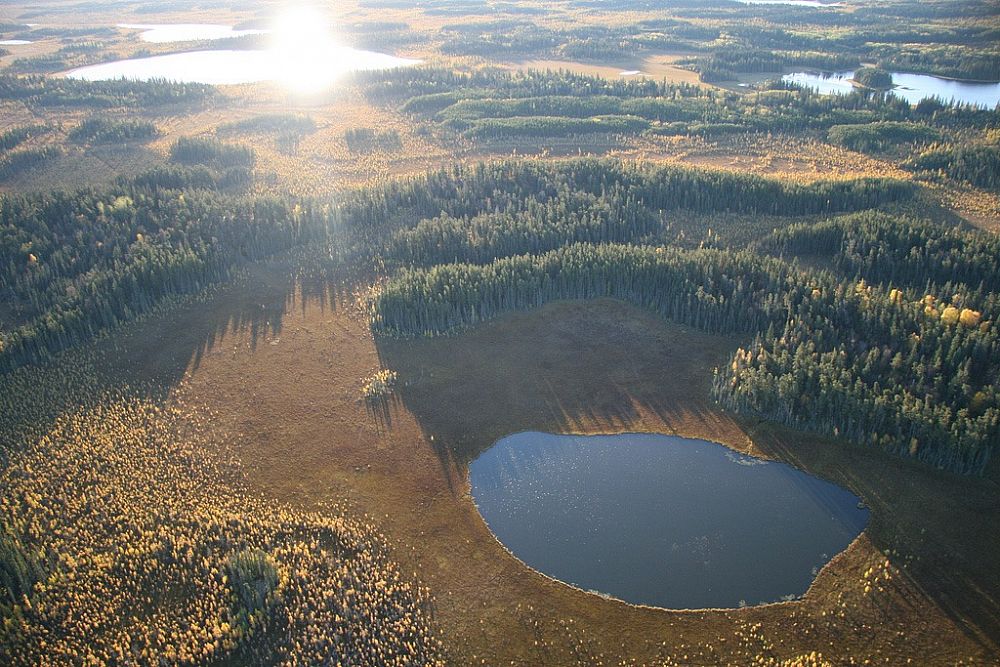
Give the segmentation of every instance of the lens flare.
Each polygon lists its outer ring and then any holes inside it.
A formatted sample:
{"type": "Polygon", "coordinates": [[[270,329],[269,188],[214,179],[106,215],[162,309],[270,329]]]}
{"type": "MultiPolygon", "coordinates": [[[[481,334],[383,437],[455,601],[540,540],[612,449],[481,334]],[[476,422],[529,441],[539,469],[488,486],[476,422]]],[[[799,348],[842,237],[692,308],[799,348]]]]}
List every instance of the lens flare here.
{"type": "Polygon", "coordinates": [[[344,51],[337,43],[327,16],[316,9],[308,7],[295,7],[285,10],[276,20],[272,34],[272,51],[277,71],[277,77],[287,88],[300,93],[314,93],[328,88],[345,69],[340,61],[344,51]]]}

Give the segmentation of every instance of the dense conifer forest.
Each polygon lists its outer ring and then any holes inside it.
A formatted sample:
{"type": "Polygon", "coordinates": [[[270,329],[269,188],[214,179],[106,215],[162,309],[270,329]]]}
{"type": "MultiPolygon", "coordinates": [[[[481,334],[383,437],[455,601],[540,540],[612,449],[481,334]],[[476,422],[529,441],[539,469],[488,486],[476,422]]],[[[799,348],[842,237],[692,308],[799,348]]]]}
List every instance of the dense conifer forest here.
{"type": "MultiPolygon", "coordinates": [[[[997,451],[1000,431],[1000,107],[944,97],[952,91],[1000,81],[998,0],[866,0],[792,5],[778,0],[575,0],[559,4],[517,0],[365,0],[317,5],[329,14],[288,13],[265,4],[15,1],[0,12],[0,338],[0,664],[354,665],[537,664],[823,666],[844,664],[994,664],[998,653],[997,451]],[[768,604],[697,610],[632,606],[555,581],[499,538],[474,501],[473,463],[507,434],[526,431],[591,434],[666,433],[725,444],[726,466],[793,465],[863,515],[844,551],[821,555],[804,586],[768,604]],[[74,79],[76,67],[213,50],[252,52],[283,71],[233,84],[74,79]],[[157,26],[247,29],[257,35],[158,42],[144,32],[157,26]],[[943,94],[911,103],[891,87],[905,74],[934,75],[943,94]],[[405,58],[384,70],[340,61],[347,46],[405,58]],[[836,94],[821,94],[782,75],[837,73],[836,94]]],[[[697,572],[728,545],[713,529],[673,545],[697,572]]],[[[609,466],[600,483],[620,484],[630,477],[609,466]]]]}
{"type": "Polygon", "coordinates": [[[761,179],[683,170],[637,170],[614,163],[585,161],[545,167],[522,162],[454,174],[457,199],[443,214],[394,232],[387,246],[387,258],[402,267],[374,299],[373,324],[379,332],[395,335],[443,334],[515,310],[537,307],[551,300],[614,297],[630,301],[668,318],[715,333],[750,334],[753,339],[716,378],[715,396],[733,410],[872,444],[959,472],[981,472],[1000,433],[1000,397],[995,379],[1000,369],[996,238],[946,228],[921,220],[870,213],[787,227],[762,241],[759,248],[784,259],[733,249],[684,250],[654,244],[664,216],[708,210],[737,201],[741,209],[791,216],[840,210],[838,201],[852,202],[848,209],[873,208],[906,195],[907,188],[890,183],[840,182],[835,193],[823,182],[793,189],[761,179]],[[490,201],[486,212],[465,210],[460,189],[511,192],[523,188],[538,195],[490,201]],[[798,261],[835,248],[832,270],[810,270],[798,261]],[[858,197],[858,193],[879,192],[877,197],[858,197]]]}

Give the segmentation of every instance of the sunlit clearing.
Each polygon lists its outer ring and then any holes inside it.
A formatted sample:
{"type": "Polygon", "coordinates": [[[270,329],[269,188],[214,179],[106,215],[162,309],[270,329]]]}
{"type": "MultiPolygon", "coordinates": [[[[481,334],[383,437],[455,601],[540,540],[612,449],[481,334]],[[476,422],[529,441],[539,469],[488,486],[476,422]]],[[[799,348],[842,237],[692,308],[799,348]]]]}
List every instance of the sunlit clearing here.
{"type": "Polygon", "coordinates": [[[314,93],[329,87],[344,69],[342,60],[345,51],[337,45],[327,17],[317,9],[302,7],[286,9],[276,20],[272,36],[272,48],[277,69],[277,78],[290,89],[302,93],[314,93]]]}

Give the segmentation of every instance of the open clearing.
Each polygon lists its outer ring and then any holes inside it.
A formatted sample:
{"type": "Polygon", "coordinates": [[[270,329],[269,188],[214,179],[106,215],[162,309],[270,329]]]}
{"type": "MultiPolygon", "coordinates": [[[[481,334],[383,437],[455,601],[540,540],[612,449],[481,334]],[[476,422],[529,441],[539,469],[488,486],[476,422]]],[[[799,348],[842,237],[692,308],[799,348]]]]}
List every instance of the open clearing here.
{"type": "Polygon", "coordinates": [[[349,287],[293,288],[282,263],[256,269],[242,285],[223,289],[212,299],[138,325],[116,345],[125,366],[140,364],[144,375],[178,383],[172,400],[206,407],[220,432],[234,434],[252,484],[268,497],[308,509],[341,503],[370,517],[389,539],[395,560],[434,592],[436,617],[454,663],[521,664],[647,664],[665,656],[687,655],[687,664],[737,663],[759,654],[785,658],[813,651],[880,664],[911,656],[922,664],[990,664],[996,654],[998,562],[996,471],[979,480],[939,473],[868,450],[732,420],[706,399],[711,372],[739,342],[666,323],[617,301],[555,303],[535,312],[511,315],[452,338],[375,342],[349,287]],[[654,431],[719,441],[738,450],[785,461],[858,492],[873,511],[869,529],[825,569],[802,601],[740,610],[682,612],[638,608],[578,591],[526,569],[493,538],[473,506],[468,491],[466,462],[503,435],[528,429],[582,433],[654,431]],[[400,373],[399,397],[383,410],[371,410],[359,397],[361,380],[381,365],[400,373]],[[885,553],[891,553],[894,566],[884,569],[885,553]]]}

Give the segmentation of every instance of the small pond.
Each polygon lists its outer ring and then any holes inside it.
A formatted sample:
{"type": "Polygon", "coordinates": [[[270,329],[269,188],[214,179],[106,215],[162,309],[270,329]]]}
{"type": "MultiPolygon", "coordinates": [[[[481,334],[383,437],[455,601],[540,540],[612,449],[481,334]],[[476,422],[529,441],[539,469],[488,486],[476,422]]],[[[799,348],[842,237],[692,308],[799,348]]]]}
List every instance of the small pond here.
{"type": "Polygon", "coordinates": [[[743,456],[711,442],[654,434],[629,434],[610,436],[573,436],[526,432],[503,438],[469,465],[472,496],[484,520],[500,542],[527,565],[563,582],[630,602],[668,608],[737,607],[794,598],[804,594],[822,566],[852,542],[866,526],[869,513],[849,491],[784,464],[743,456]]]}
{"type": "MultiPolygon", "coordinates": [[[[894,87],[890,93],[906,100],[911,104],[915,104],[924,98],[936,96],[946,102],[951,100],[991,109],[1000,103],[1000,83],[988,83],[952,80],[928,75],[892,72],[894,87]]],[[[809,72],[798,72],[784,75],[781,80],[814,89],[821,94],[846,94],[855,89],[850,80],[855,76],[853,71],[831,73],[809,72]]]]}
{"type": "Polygon", "coordinates": [[[122,79],[143,81],[162,79],[178,82],[220,85],[275,81],[286,82],[297,88],[321,88],[335,81],[337,77],[348,72],[387,69],[417,64],[421,61],[347,47],[331,47],[321,52],[322,60],[315,54],[283,53],[270,50],[201,50],[114,61],[77,68],[66,73],[66,77],[91,81],[122,79]]]}
{"type": "Polygon", "coordinates": [[[117,24],[119,28],[141,30],[140,40],[152,43],[164,43],[203,40],[210,40],[239,37],[265,33],[265,30],[237,30],[228,25],[208,24],[117,24]]]}

